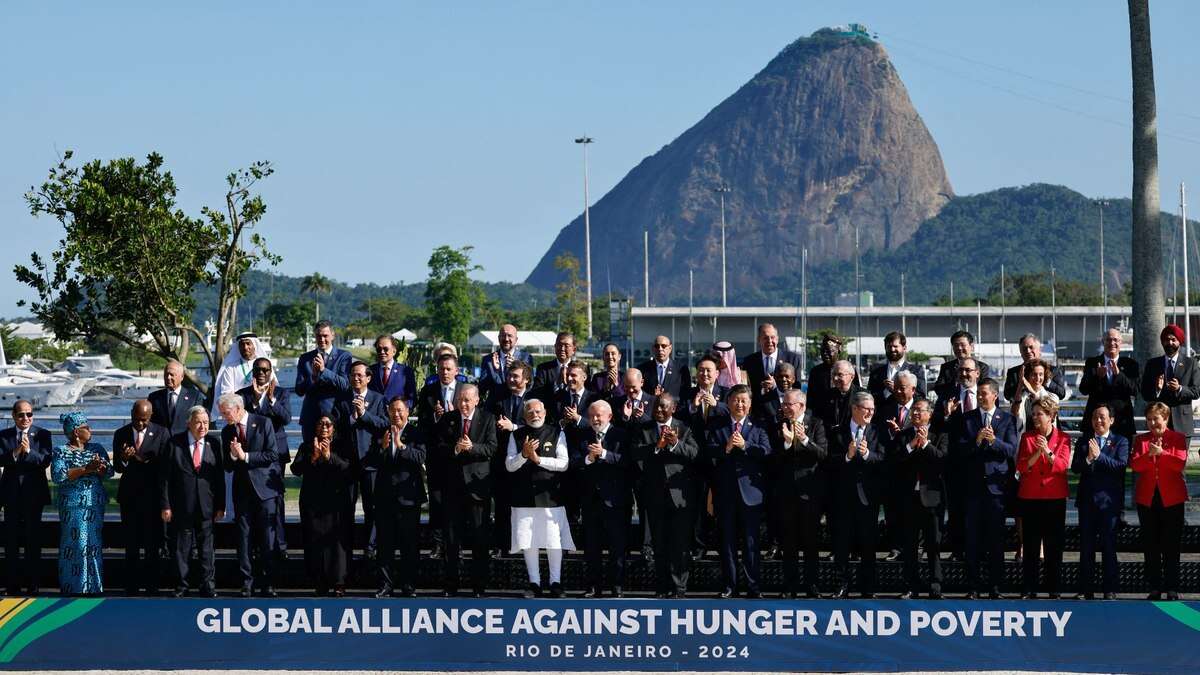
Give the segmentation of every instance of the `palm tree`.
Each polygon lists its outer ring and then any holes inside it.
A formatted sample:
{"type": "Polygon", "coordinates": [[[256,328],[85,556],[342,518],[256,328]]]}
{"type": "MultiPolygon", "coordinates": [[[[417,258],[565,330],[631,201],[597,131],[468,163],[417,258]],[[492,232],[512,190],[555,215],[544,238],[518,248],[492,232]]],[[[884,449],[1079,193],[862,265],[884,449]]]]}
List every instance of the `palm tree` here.
{"type": "Polygon", "coordinates": [[[1157,352],[1157,338],[1165,319],[1163,268],[1161,237],[1155,90],[1148,0],[1128,0],[1131,47],[1133,136],[1132,143],[1133,180],[1132,189],[1133,280],[1132,317],[1134,334],[1135,357],[1143,363],[1157,352]]]}
{"type": "MultiPolygon", "coordinates": [[[[315,297],[330,294],[332,290],[330,279],[318,272],[314,273],[303,278],[301,285],[301,293],[311,295],[315,297]]],[[[316,320],[320,321],[319,300],[316,305],[316,320]]]]}

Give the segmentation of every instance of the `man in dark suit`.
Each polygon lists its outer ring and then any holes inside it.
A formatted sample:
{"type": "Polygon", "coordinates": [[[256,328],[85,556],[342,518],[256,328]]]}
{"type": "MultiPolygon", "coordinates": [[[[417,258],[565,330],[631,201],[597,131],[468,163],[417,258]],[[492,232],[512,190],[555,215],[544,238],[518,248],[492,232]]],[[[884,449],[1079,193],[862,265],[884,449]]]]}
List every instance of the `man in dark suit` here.
{"type": "Polygon", "coordinates": [[[198,404],[188,411],[188,430],[172,438],[160,466],[159,489],[162,522],[169,524],[178,576],[175,597],[182,597],[188,590],[189,562],[194,545],[197,549],[201,570],[200,592],[203,597],[216,598],[214,571],[213,522],[224,518],[225,484],[222,451],[218,440],[208,436],[209,422],[208,411],[198,404]]]}
{"type": "Polygon", "coordinates": [[[197,390],[184,386],[184,366],[178,361],[171,359],[166,364],[163,371],[164,387],[149,394],[148,398],[152,406],[151,422],[167,429],[173,437],[186,430],[188,425],[188,411],[192,407],[203,403],[202,397],[197,390]]]}
{"type": "Polygon", "coordinates": [[[629,428],[638,428],[651,421],[653,417],[655,397],[646,393],[643,387],[643,375],[639,369],[628,369],[625,374],[623,380],[624,394],[611,397],[608,401],[614,412],[614,423],[629,428]]]}
{"type": "Polygon", "coordinates": [[[851,414],[849,422],[829,428],[830,466],[836,467],[834,487],[836,507],[833,531],[835,560],[841,576],[841,585],[835,597],[840,599],[848,597],[852,577],[849,561],[852,542],[861,555],[858,573],[858,585],[863,599],[874,596],[877,529],[881,487],[881,470],[886,454],[886,447],[877,430],[871,423],[875,412],[874,399],[868,391],[860,390],[851,396],[851,414]]]}
{"type": "Polygon", "coordinates": [[[636,495],[653,542],[656,596],[661,599],[670,597],[681,598],[686,594],[689,573],[691,538],[699,496],[696,491],[693,466],[698,456],[699,448],[688,427],[673,417],[676,405],[675,397],[665,391],[654,402],[653,419],[632,432],[635,439],[632,445],[633,460],[637,472],[636,495]]]}
{"type": "Polygon", "coordinates": [[[725,403],[729,388],[717,383],[720,367],[716,356],[706,353],[695,362],[696,376],[694,385],[677,404],[675,416],[688,427],[701,449],[701,456],[694,467],[699,503],[695,510],[691,558],[694,562],[700,560],[706,552],[710,536],[716,529],[716,524],[707,507],[710,489],[712,464],[705,449],[705,438],[710,421],[728,415],[728,409],[725,403]]]}
{"type": "MultiPolygon", "coordinates": [[[[279,474],[284,477],[292,459],[285,428],[291,421],[290,393],[288,389],[279,385],[269,358],[261,357],[254,361],[252,369],[252,383],[236,392],[243,400],[245,410],[250,413],[268,418],[271,422],[275,435],[276,452],[279,462],[279,474]]],[[[285,502],[283,490],[276,501],[276,525],[274,531],[273,549],[279,558],[287,558],[287,545],[285,531],[285,502]]]]}
{"type": "Polygon", "coordinates": [[[161,561],[160,552],[163,543],[163,528],[157,496],[159,475],[159,464],[170,441],[170,434],[166,429],[151,422],[152,407],[149,401],[142,399],[132,405],[130,423],[119,428],[113,435],[112,452],[115,469],[121,476],[117,494],[125,540],[125,587],[127,595],[136,595],[142,587],[148,595],[158,595],[161,561]]]}
{"type": "Polygon", "coordinates": [[[948,437],[932,429],[932,408],[926,399],[919,399],[911,404],[911,423],[897,431],[888,448],[887,479],[894,484],[898,496],[895,516],[889,515],[888,529],[895,527],[902,546],[903,574],[906,589],[900,598],[913,599],[926,588],[930,599],[941,599],[943,578],[940,555],[940,511],[944,491],[942,464],[948,452],[948,437]],[[918,542],[923,538],[927,563],[928,585],[923,584],[920,579],[918,542]]]}
{"type": "Polygon", "coordinates": [[[414,424],[409,424],[409,410],[402,396],[397,396],[388,403],[389,427],[372,446],[364,460],[364,468],[375,471],[375,521],[377,532],[377,559],[380,585],[376,598],[399,594],[404,597],[414,597],[417,579],[419,540],[419,526],[421,507],[426,501],[423,466],[427,455],[427,449],[421,433],[414,424]],[[393,567],[397,548],[400,552],[400,568],[393,567]]]}
{"type": "Polygon", "coordinates": [[[391,335],[385,334],[376,338],[374,345],[376,356],[376,363],[370,366],[370,375],[369,388],[381,395],[384,401],[389,401],[398,397],[403,399],[410,408],[415,405],[417,386],[417,377],[409,365],[395,361],[398,354],[398,343],[391,335]]]}
{"type": "MultiPolygon", "coordinates": [[[[1009,368],[1007,372],[1004,388],[1004,400],[1009,401],[1015,401],[1021,390],[1024,366],[1031,361],[1042,358],[1042,345],[1040,340],[1035,334],[1027,333],[1019,340],[1019,347],[1022,358],[1022,363],[1009,368]]],[[[1043,387],[1061,400],[1065,399],[1067,394],[1065,384],[1061,370],[1051,366],[1043,387]]]]}
{"type": "Polygon", "coordinates": [[[1102,553],[1103,570],[1102,589],[1105,600],[1115,599],[1118,582],[1118,570],[1116,544],[1116,531],[1119,514],[1123,506],[1125,476],[1130,450],[1129,440],[1111,431],[1113,419],[1106,404],[1097,404],[1090,419],[1090,433],[1080,437],[1076,443],[1072,460],[1072,471],[1079,476],[1076,504],[1078,510],[1081,540],[1080,549],[1080,592],[1077,599],[1092,599],[1094,584],[1095,552],[1098,536],[1102,553]]]}
{"type": "Polygon", "coordinates": [[[653,358],[638,365],[638,369],[642,372],[645,391],[656,396],[663,391],[670,393],[678,399],[691,388],[691,375],[686,361],[680,361],[672,358],[673,344],[667,336],[658,335],[652,345],[653,358]]]}
{"type": "Polygon", "coordinates": [[[774,516],[778,524],[784,572],[783,598],[795,599],[803,587],[806,597],[816,598],[820,595],[818,577],[819,525],[827,478],[822,468],[829,452],[824,427],[820,420],[807,406],[807,395],[798,389],[787,389],[783,394],[778,419],[771,422],[770,435],[773,463],[774,516]],[[804,576],[802,585],[797,563],[800,549],[804,553],[804,576]]]}
{"type": "Polygon", "coordinates": [[[223,463],[225,471],[233,475],[232,487],[236,521],[239,533],[238,556],[242,584],[241,596],[249,598],[256,584],[263,597],[276,597],[272,579],[275,537],[274,532],[277,522],[276,505],[283,492],[283,484],[276,448],[276,435],[270,419],[246,412],[242,395],[231,393],[222,396],[217,402],[219,412],[226,424],[222,430],[223,463]],[[252,564],[252,548],[258,551],[259,570],[256,576],[252,564]]]}
{"type": "Polygon", "coordinates": [[[875,398],[877,408],[882,410],[883,404],[891,398],[895,387],[896,375],[900,372],[911,372],[915,379],[915,395],[924,399],[928,393],[924,368],[906,360],[907,348],[906,335],[897,331],[891,331],[884,338],[884,346],[886,354],[886,361],[876,365],[870,370],[867,388],[875,398]]]}
{"type": "MultiPolygon", "coordinates": [[[[573,360],[576,349],[575,336],[569,332],[561,332],[556,337],[555,348],[555,359],[539,364],[536,368],[533,388],[535,397],[545,401],[551,401],[558,392],[568,388],[567,378],[569,370],[568,366],[573,360]]],[[[584,383],[587,379],[587,366],[585,370],[584,383]]]]}
{"type": "Polygon", "coordinates": [[[304,397],[301,409],[300,422],[303,441],[312,440],[313,427],[319,415],[330,415],[337,397],[349,389],[349,374],[352,358],[350,352],[333,347],[334,335],[330,321],[322,320],[313,325],[316,349],[301,355],[298,360],[295,384],[294,388],[297,395],[304,397]]]}
{"type": "Polygon", "coordinates": [[[756,402],[752,404],[753,418],[764,428],[772,428],[779,419],[783,400],[787,391],[792,390],[797,384],[796,377],[797,369],[786,361],[782,361],[777,364],[773,379],[776,385],[772,391],[764,395],[756,402]]]}
{"type": "Polygon", "coordinates": [[[530,397],[531,367],[523,361],[517,360],[506,369],[507,389],[502,395],[492,395],[487,404],[487,410],[495,418],[497,427],[497,451],[493,456],[491,470],[494,526],[492,532],[494,555],[499,556],[509,549],[511,535],[512,509],[510,501],[514,478],[506,468],[506,452],[512,433],[525,424],[524,417],[524,404],[530,397]]]}
{"type": "Polygon", "coordinates": [[[8,595],[21,595],[22,581],[29,596],[37,595],[39,589],[38,570],[41,555],[40,534],[42,511],[51,499],[45,470],[51,465],[53,444],[50,431],[34,424],[32,404],[25,400],[18,400],[12,407],[13,427],[0,431],[0,505],[4,510],[4,528],[6,571],[6,588],[8,595]],[[17,560],[24,561],[19,567],[17,560]]]}
{"type": "Polygon", "coordinates": [[[417,405],[418,425],[429,446],[426,466],[429,495],[429,522],[433,541],[430,559],[440,560],[445,556],[442,535],[444,527],[444,515],[442,487],[445,483],[444,476],[446,469],[442,463],[442,454],[433,450],[439,435],[440,423],[443,417],[454,408],[458,388],[463,383],[459,378],[457,357],[452,354],[444,354],[437,360],[435,380],[424,385],[419,392],[417,405]]]}
{"type": "Polygon", "coordinates": [[[500,327],[498,335],[498,345],[499,349],[483,357],[481,365],[481,373],[477,383],[486,401],[491,401],[494,396],[502,396],[508,391],[507,382],[507,374],[510,368],[518,362],[526,363],[531,369],[533,365],[532,357],[526,352],[517,348],[518,337],[516,327],[510,323],[500,327]]]}
{"type": "Polygon", "coordinates": [[[363,460],[378,436],[384,432],[389,424],[386,406],[382,395],[369,389],[370,373],[366,364],[357,360],[350,368],[350,390],[337,396],[332,413],[338,437],[355,449],[357,460],[361,469],[356,482],[351,488],[349,507],[352,512],[360,496],[363,504],[364,525],[368,532],[366,554],[369,559],[374,557],[376,542],[374,496],[375,470],[363,465],[363,460]]]}
{"type": "Polygon", "coordinates": [[[1190,440],[1194,433],[1192,403],[1200,394],[1200,372],[1193,358],[1179,351],[1184,338],[1184,331],[1177,325],[1169,324],[1160,332],[1160,341],[1164,352],[1163,356],[1149,359],[1145,365],[1141,386],[1142,397],[1147,403],[1162,402],[1171,409],[1169,428],[1182,434],[1190,440]]]}
{"type": "MultiPolygon", "coordinates": [[[[858,386],[856,373],[853,364],[846,360],[839,360],[833,364],[831,379],[832,385],[824,394],[824,408],[817,411],[821,418],[827,433],[836,428],[847,426],[851,420],[853,405],[853,398],[855,394],[863,390],[858,386]]],[[[830,452],[830,463],[836,458],[836,453],[830,452]]]]}
{"type": "Polygon", "coordinates": [[[1083,418],[1085,422],[1090,419],[1093,412],[1098,406],[1104,405],[1109,409],[1113,422],[1113,431],[1131,442],[1135,435],[1134,400],[1138,394],[1140,368],[1135,359],[1120,355],[1122,340],[1121,333],[1115,329],[1108,329],[1102,337],[1102,354],[1086,359],[1079,387],[1080,393],[1088,396],[1083,418]]]}
{"type": "MultiPolygon", "coordinates": [[[[961,473],[954,479],[962,481],[965,492],[963,500],[965,512],[964,526],[969,598],[976,599],[984,588],[991,599],[1000,598],[999,588],[1004,578],[1005,500],[1013,475],[1019,438],[1016,418],[998,406],[999,384],[989,377],[977,384],[979,406],[966,412],[958,410],[943,429],[954,436],[951,454],[960,456],[961,473]],[[988,585],[981,585],[980,563],[985,553],[988,560],[988,585]]],[[[967,366],[971,359],[965,359],[963,366],[967,366]]]]}
{"type": "Polygon", "coordinates": [[[735,385],[727,396],[728,415],[716,418],[710,423],[706,437],[707,458],[713,466],[714,510],[719,529],[723,588],[719,596],[726,600],[734,595],[737,585],[737,544],[742,544],[743,567],[747,580],[747,598],[761,598],[759,583],[759,530],[763,515],[767,459],[771,453],[770,440],[765,430],[752,422],[749,416],[751,405],[751,391],[746,385],[735,385]]]}
{"type": "Polygon", "coordinates": [[[777,366],[781,363],[790,363],[796,370],[802,367],[800,354],[781,348],[778,332],[773,324],[763,323],[758,327],[757,342],[759,350],[745,357],[742,366],[748,376],[754,406],[758,406],[763,399],[774,392],[777,387],[775,376],[777,366]]]}
{"type": "Polygon", "coordinates": [[[445,558],[444,597],[456,596],[460,581],[460,549],[464,541],[472,546],[471,581],[475,597],[484,597],[490,569],[489,509],[491,494],[491,458],[497,452],[496,423],[493,417],[479,406],[478,388],[472,384],[463,384],[458,387],[455,409],[441,417],[437,450],[444,468],[442,488],[445,512],[443,535],[445,558]]]}
{"type": "Polygon", "coordinates": [[[628,448],[628,432],[612,423],[612,407],[604,400],[595,400],[586,409],[588,425],[577,437],[570,456],[571,469],[578,477],[576,483],[581,493],[581,497],[587,566],[588,587],[584,594],[585,599],[599,597],[604,585],[606,567],[613,597],[623,597],[623,584],[626,553],[626,540],[629,523],[630,489],[628,477],[632,456],[628,448]],[[602,550],[608,548],[609,561],[607,566],[603,565],[602,550]]]}
{"type": "MultiPolygon", "coordinates": [[[[808,407],[822,417],[829,403],[833,387],[834,365],[840,360],[844,344],[840,337],[831,333],[824,333],[821,338],[819,345],[819,351],[821,362],[810,370],[807,381],[807,391],[808,407]]],[[[852,385],[855,390],[860,389],[861,385],[857,372],[852,366],[852,385]]],[[[830,427],[826,422],[826,431],[830,427]]]]}
{"type": "MultiPolygon", "coordinates": [[[[952,385],[958,381],[958,371],[962,360],[969,358],[974,358],[974,336],[969,331],[959,330],[951,335],[952,358],[942,363],[939,370],[939,374],[934,386],[935,391],[952,385]]],[[[980,379],[990,376],[991,369],[988,364],[978,359],[974,359],[978,370],[980,379]]]]}
{"type": "MultiPolygon", "coordinates": [[[[947,434],[950,439],[960,438],[963,415],[981,406],[979,387],[980,373],[977,361],[970,356],[953,362],[958,368],[957,381],[937,388],[937,402],[932,423],[936,431],[947,434]]],[[[960,559],[964,556],[966,545],[965,529],[967,506],[966,476],[968,452],[958,452],[952,447],[944,467],[944,474],[947,485],[947,522],[945,548],[949,549],[953,558],[960,559]]]]}
{"type": "MultiPolygon", "coordinates": [[[[892,387],[881,404],[876,397],[877,410],[872,420],[890,451],[903,431],[912,427],[913,422],[912,413],[915,400],[917,378],[911,371],[902,370],[895,373],[892,387]]],[[[884,487],[883,502],[884,513],[887,526],[887,539],[890,550],[886,560],[891,561],[900,559],[904,543],[902,528],[902,511],[910,497],[911,487],[899,481],[891,481],[884,487]]]]}

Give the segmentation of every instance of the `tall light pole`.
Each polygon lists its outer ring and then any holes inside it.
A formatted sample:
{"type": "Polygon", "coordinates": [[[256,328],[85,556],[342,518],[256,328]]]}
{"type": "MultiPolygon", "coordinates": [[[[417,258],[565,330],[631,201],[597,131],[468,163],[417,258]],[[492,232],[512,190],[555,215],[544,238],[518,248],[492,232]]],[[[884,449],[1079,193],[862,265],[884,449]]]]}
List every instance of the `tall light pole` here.
{"type": "Polygon", "coordinates": [[[726,254],[726,232],[725,209],[725,195],[732,191],[727,185],[723,184],[712,189],[718,194],[720,199],[721,221],[721,277],[722,307],[727,306],[727,277],[726,254]]]}
{"type": "Polygon", "coordinates": [[[856,337],[855,370],[856,375],[861,372],[861,357],[862,341],[861,318],[861,302],[862,298],[861,283],[862,278],[860,272],[860,246],[859,227],[856,222],[854,229],[854,253],[855,287],[856,310],[855,317],[856,337]]]}
{"type": "Polygon", "coordinates": [[[1105,273],[1104,240],[1104,209],[1110,204],[1105,200],[1098,200],[1097,204],[1099,208],[1099,249],[1100,287],[1102,296],[1103,310],[1103,329],[1107,331],[1108,325],[1108,304],[1107,287],[1105,273]]]}
{"type": "Polygon", "coordinates": [[[590,224],[588,182],[588,145],[594,142],[592,138],[585,135],[580,138],[576,138],[574,142],[583,146],[584,153],[584,213],[585,235],[585,254],[586,284],[587,290],[586,294],[587,338],[590,342],[593,333],[592,289],[591,274],[590,239],[590,224]]]}
{"type": "Polygon", "coordinates": [[[1184,305],[1185,355],[1190,358],[1191,354],[1190,343],[1190,294],[1188,264],[1188,230],[1186,214],[1186,185],[1181,181],[1180,186],[1180,206],[1182,241],[1182,274],[1184,285],[1184,305]]]}

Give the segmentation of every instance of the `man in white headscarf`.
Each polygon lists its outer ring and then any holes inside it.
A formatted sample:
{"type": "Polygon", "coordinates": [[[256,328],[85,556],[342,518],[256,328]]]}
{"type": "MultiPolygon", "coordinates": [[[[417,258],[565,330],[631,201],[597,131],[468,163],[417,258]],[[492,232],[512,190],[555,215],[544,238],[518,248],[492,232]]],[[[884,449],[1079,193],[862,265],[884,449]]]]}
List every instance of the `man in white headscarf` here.
{"type": "Polygon", "coordinates": [[[253,362],[260,357],[269,357],[254,332],[243,332],[236,336],[234,342],[235,348],[230,350],[219,369],[212,393],[213,404],[210,419],[218,419],[217,401],[225,394],[233,394],[253,383],[253,362]]]}
{"type": "Polygon", "coordinates": [[[727,340],[716,341],[712,346],[713,352],[720,358],[722,365],[719,371],[717,384],[729,388],[742,383],[735,349],[733,344],[727,340]]]}

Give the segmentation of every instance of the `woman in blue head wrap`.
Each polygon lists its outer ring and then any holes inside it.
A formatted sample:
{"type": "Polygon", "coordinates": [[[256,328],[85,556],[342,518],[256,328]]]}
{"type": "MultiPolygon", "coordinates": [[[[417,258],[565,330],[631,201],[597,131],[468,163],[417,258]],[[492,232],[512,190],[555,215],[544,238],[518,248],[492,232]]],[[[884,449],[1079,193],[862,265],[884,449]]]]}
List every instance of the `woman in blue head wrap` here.
{"type": "Polygon", "coordinates": [[[60,588],[63,595],[98,595],[102,593],[102,551],[101,530],[107,498],[102,479],[111,474],[111,464],[106,449],[100,444],[91,442],[92,434],[85,414],[77,411],[60,415],[60,421],[68,443],[54,448],[51,469],[51,478],[58,486],[58,501],[61,531],[60,538],[59,572],[60,588]]]}

